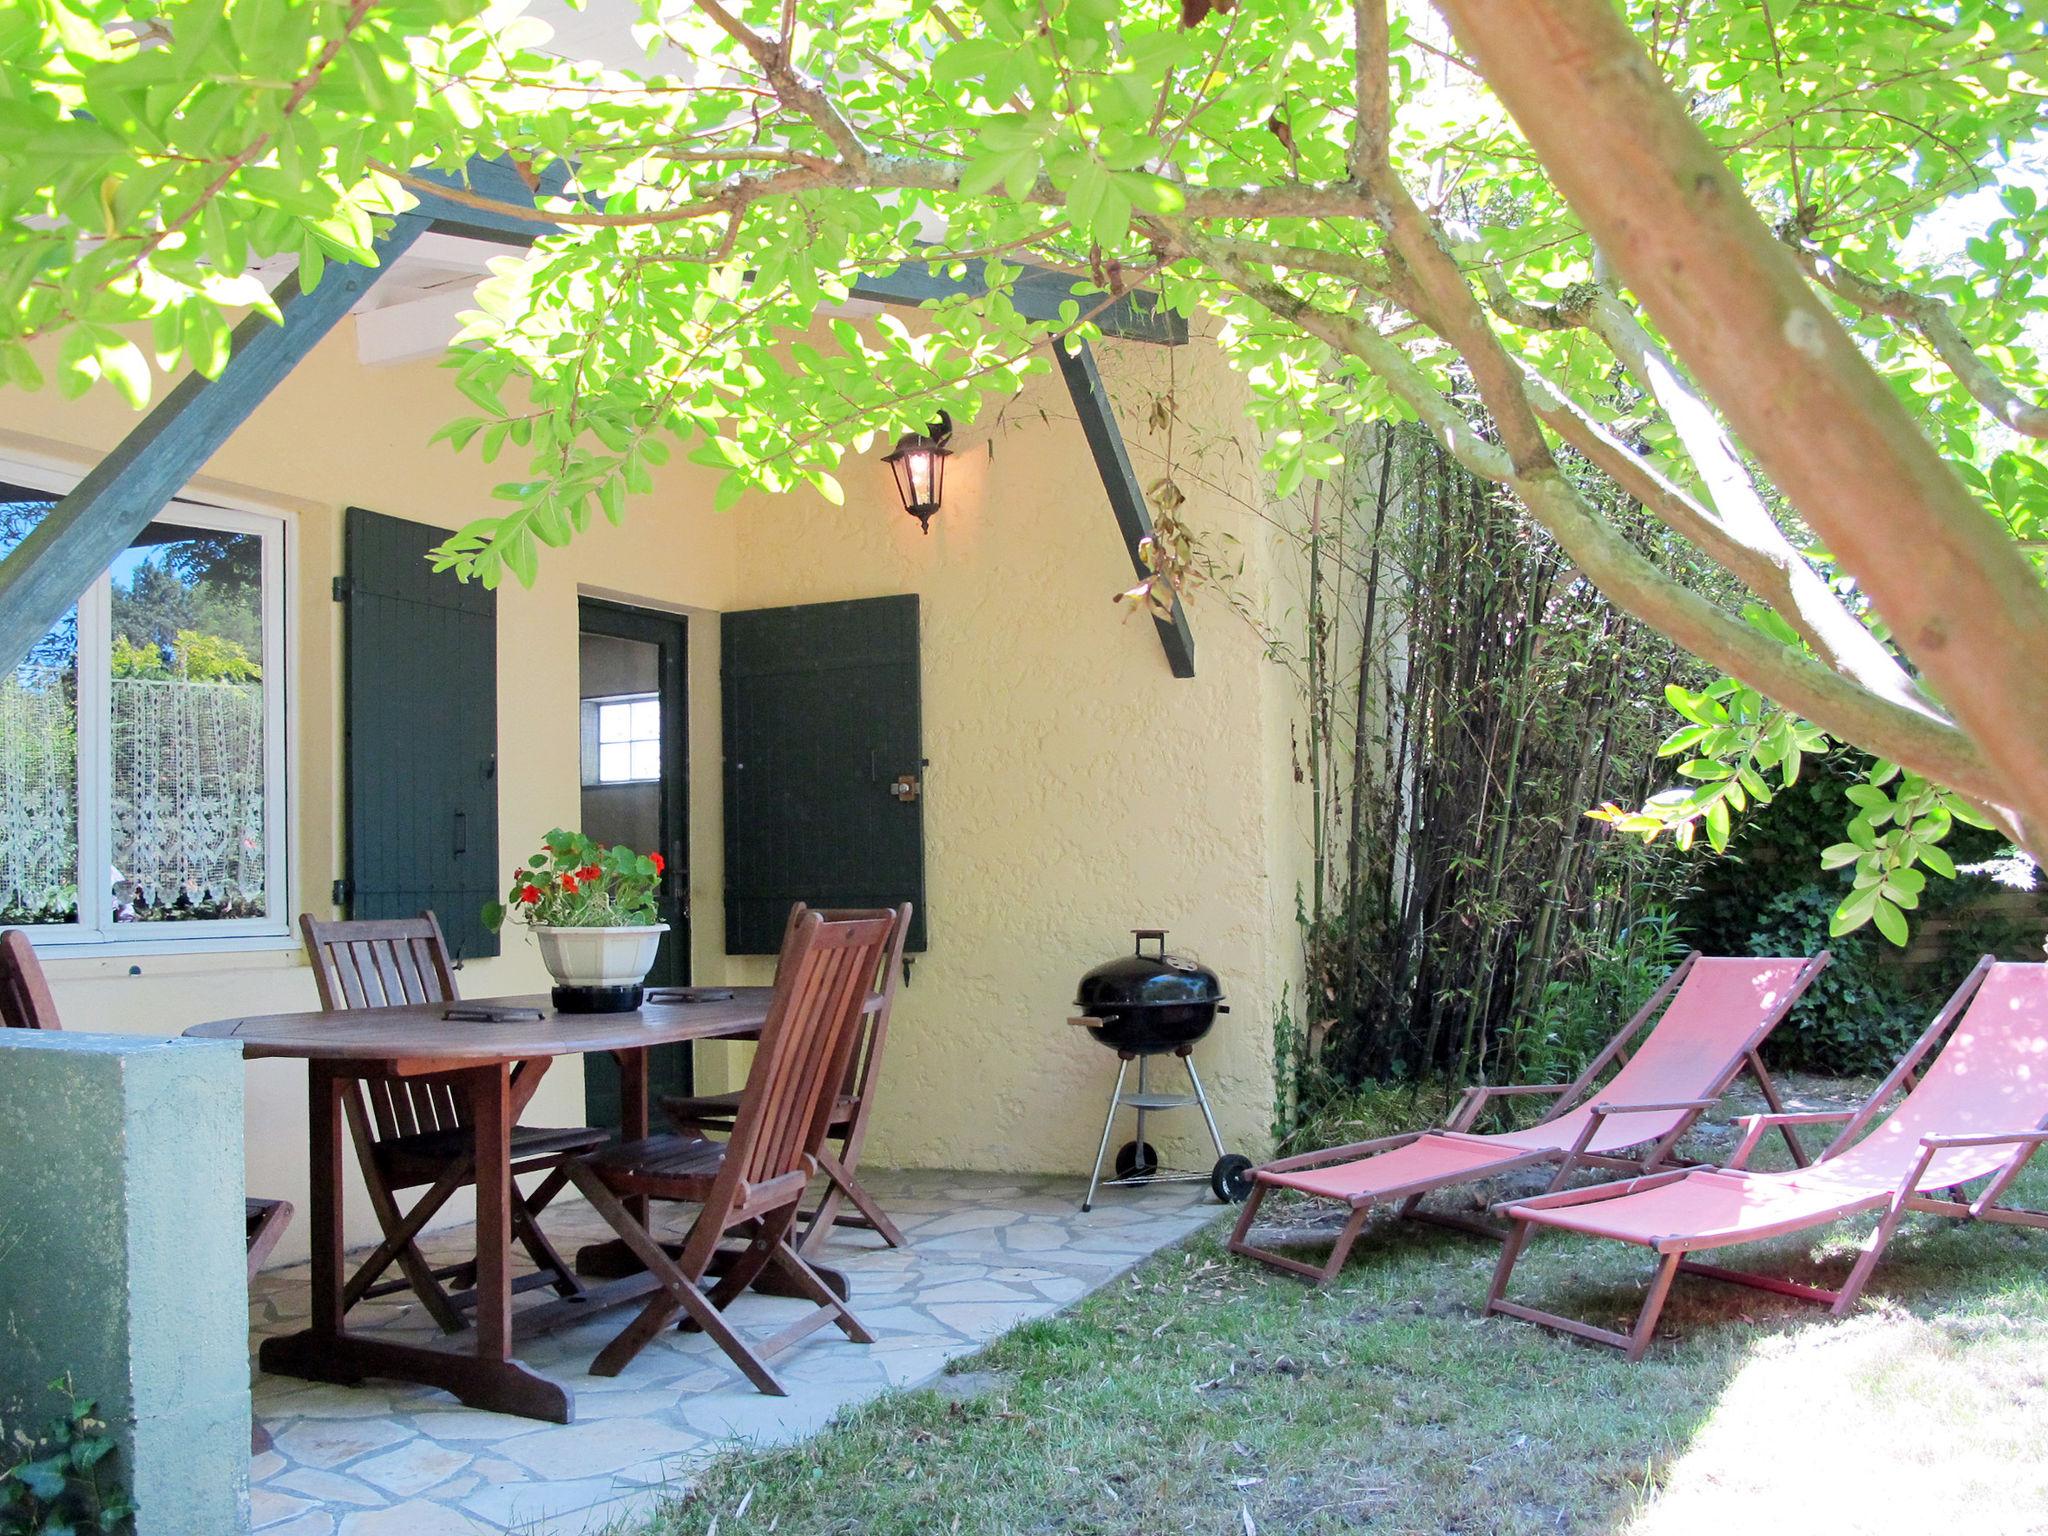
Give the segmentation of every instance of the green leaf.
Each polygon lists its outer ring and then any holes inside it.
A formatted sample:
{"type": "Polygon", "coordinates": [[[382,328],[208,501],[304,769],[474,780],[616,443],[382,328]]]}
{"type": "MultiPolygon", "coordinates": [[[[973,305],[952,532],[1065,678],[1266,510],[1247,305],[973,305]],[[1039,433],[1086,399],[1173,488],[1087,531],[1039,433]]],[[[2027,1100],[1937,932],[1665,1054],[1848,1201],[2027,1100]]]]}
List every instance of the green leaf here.
{"type": "Polygon", "coordinates": [[[1879,897],[1878,888],[1872,886],[1856,889],[1839,904],[1830,918],[1829,933],[1831,937],[1839,937],[1860,927],[1870,921],[1873,909],[1879,897]]]}
{"type": "Polygon", "coordinates": [[[123,339],[116,344],[102,349],[98,360],[103,375],[113,383],[132,408],[140,408],[148,402],[152,391],[152,381],[148,362],[141,350],[132,342],[123,339]]]}
{"type": "Polygon", "coordinates": [[[1895,946],[1904,948],[1908,940],[1908,923],[1902,912],[1890,901],[1881,897],[1872,904],[1871,914],[1880,933],[1895,946]]]}

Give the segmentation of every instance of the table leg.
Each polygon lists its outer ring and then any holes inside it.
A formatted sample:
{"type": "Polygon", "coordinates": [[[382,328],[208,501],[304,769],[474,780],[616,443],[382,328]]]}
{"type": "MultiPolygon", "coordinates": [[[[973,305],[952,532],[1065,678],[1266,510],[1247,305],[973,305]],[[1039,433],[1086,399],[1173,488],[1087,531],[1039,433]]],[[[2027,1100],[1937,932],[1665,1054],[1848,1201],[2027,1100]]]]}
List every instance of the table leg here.
{"type": "MultiPolygon", "coordinates": [[[[622,1142],[644,1140],[650,1133],[648,1053],[644,1050],[613,1052],[618,1067],[622,1142]]],[[[623,1202],[636,1221],[646,1227],[650,1212],[650,1201],[644,1196],[629,1196],[623,1202]]]]}
{"type": "Polygon", "coordinates": [[[511,1354],[510,1222],[510,1086],[508,1066],[502,1064],[464,1073],[475,1145],[475,1183],[477,1272],[474,1317],[479,1358],[507,1361],[511,1354]]]}
{"type": "Polygon", "coordinates": [[[313,1313],[307,1330],[266,1340],[258,1356],[264,1370],[305,1379],[352,1385],[372,1376],[439,1386],[472,1407],[565,1424],[573,1421],[573,1399],[568,1390],[511,1359],[509,1146],[512,1117],[508,1063],[462,1072],[462,1088],[476,1140],[478,1272],[474,1354],[386,1341],[344,1328],[342,1314],[341,1105],[347,1079],[316,1063],[310,1066],[312,1277],[313,1313]]]}
{"type": "Polygon", "coordinates": [[[344,1159],[342,1137],[342,1105],[349,1081],[317,1064],[309,1064],[309,1188],[311,1332],[331,1337],[341,1334],[344,1319],[343,1278],[345,1247],[343,1209],[344,1159]]]}

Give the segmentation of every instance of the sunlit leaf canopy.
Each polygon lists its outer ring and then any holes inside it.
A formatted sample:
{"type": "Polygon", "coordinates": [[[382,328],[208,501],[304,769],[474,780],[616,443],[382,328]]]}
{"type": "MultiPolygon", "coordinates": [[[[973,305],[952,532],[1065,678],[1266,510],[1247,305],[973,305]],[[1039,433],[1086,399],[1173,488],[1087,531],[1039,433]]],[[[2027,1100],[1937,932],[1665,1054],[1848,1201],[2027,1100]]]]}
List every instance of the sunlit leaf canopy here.
{"type": "MultiPolygon", "coordinates": [[[[674,450],[719,472],[718,502],[807,486],[836,502],[842,458],[947,411],[963,422],[1049,364],[1048,342],[1091,334],[1098,309],[1133,286],[1200,322],[1246,379],[1276,498],[1334,470],[1356,421],[1421,416],[1469,466],[1512,487],[1615,601],[1744,679],[1750,699],[1700,761],[1727,771],[1644,815],[1720,841],[1764,774],[1833,739],[1853,739],[1981,802],[2004,788],[1788,506],[1727,461],[1726,437],[1443,20],[1425,7],[1240,0],[1230,9],[1103,0],[850,0],[836,5],[643,0],[601,62],[565,56],[540,18],[443,0],[115,4],[34,0],[0,14],[0,359],[11,382],[34,386],[50,359],[67,390],[104,380],[139,402],[150,388],[138,334],[165,368],[219,369],[254,259],[363,260],[379,227],[411,206],[421,171],[503,156],[544,187],[532,253],[509,252],[481,288],[456,367],[472,410],[440,435],[505,467],[501,510],[460,531],[443,555],[465,577],[533,579],[543,554],[601,515],[621,518],[674,450]],[[1574,478],[1608,473],[1752,588],[1750,618],[1719,610],[1654,565],[1581,497],[1530,470],[1497,363],[1526,378],[1574,478]],[[818,319],[858,278],[914,260],[987,273],[994,293],[864,320],[818,319]],[[1083,293],[1054,325],[1021,318],[1003,285],[1023,262],[1074,275],[1083,293]]],[[[1621,7],[1650,59],[1956,474],[2022,545],[2037,550],[2048,518],[2038,266],[2048,199],[2025,165],[2043,102],[2043,8],[2034,0],[1924,8],[1843,0],[1706,0],[1621,7]]]]}

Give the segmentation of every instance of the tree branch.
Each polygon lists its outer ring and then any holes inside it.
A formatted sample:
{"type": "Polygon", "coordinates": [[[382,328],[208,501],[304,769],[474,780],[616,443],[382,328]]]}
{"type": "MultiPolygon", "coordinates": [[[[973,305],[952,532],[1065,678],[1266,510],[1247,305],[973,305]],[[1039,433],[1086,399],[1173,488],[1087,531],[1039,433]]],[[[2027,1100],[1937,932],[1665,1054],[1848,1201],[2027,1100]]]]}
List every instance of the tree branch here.
{"type": "Polygon", "coordinates": [[[1951,723],[1922,696],[1911,679],[1861,622],[1844,608],[1824,579],[1778,534],[1752,543],[1664,474],[1653,461],[1635,452],[1549,382],[1532,374],[1529,394],[1540,417],[1565,441],[1673,530],[1688,539],[1778,612],[1827,664],[1844,677],[1897,704],[1945,724],[1951,723]]]}
{"type": "Polygon", "coordinates": [[[1763,470],[1858,581],[1991,770],[1966,792],[2009,808],[2036,848],[2048,832],[2048,613],[2039,573],[1953,474],[1906,407],[1815,295],[1792,257],[1755,214],[1735,177],[1614,8],[1575,0],[1436,0],[1558,189],[1763,470]]]}
{"type": "Polygon", "coordinates": [[[1813,248],[1789,236],[1783,239],[1808,277],[1868,316],[1887,319],[1917,334],[1935,351],[1963,387],[1994,420],[2018,433],[2035,439],[2048,439],[2048,407],[2027,400],[1999,378],[1962,333],[1948,304],[1937,298],[1915,293],[1901,286],[1882,286],[1851,272],[1813,248]]]}
{"type": "Polygon", "coordinates": [[[1182,230],[1176,236],[1186,251],[1206,263],[1254,302],[1368,366],[1419,417],[1462,465],[1481,477],[1511,487],[1586,576],[1623,610],[1828,731],[1851,740],[1881,740],[1894,760],[1970,796],[1996,799],[1996,782],[1972,741],[1952,725],[1874,693],[1730,615],[1660,571],[1592,507],[1547,454],[1528,468],[1477,431],[1397,344],[1355,319],[1319,309],[1194,232],[1182,230]]]}
{"type": "Polygon", "coordinates": [[[864,168],[872,154],[858,133],[819,88],[799,73],[790,61],[794,43],[794,6],[786,7],[781,42],[771,42],[724,8],[717,0],[693,0],[699,10],[736,41],[755,60],[785,106],[813,122],[839,152],[850,167],[864,168]]]}
{"type": "Polygon", "coordinates": [[[1545,382],[1536,395],[1537,409],[1551,427],[1675,530],[1697,544],[1779,613],[1821,658],[1844,676],[1902,706],[1948,722],[1927,701],[1912,678],[1863,622],[1850,613],[1821,574],[1794,548],[1756,490],[1746,467],[1714,411],[1694,391],[1623,300],[1604,285],[1587,285],[1556,306],[1532,305],[1512,297],[1497,272],[1482,269],[1491,305],[1508,317],[1546,329],[1581,327],[1597,335],[1665,412],[1712,499],[1713,511],[1701,505],[1545,382]]]}
{"type": "MultiPolygon", "coordinates": [[[[574,208],[542,208],[512,203],[434,181],[374,159],[365,162],[371,170],[394,179],[412,191],[524,222],[572,227],[645,227],[686,222],[771,198],[820,189],[859,191],[901,190],[958,193],[968,167],[962,162],[874,153],[861,168],[829,161],[763,173],[739,173],[725,183],[709,186],[692,202],[656,209],[613,213],[574,208]]],[[[1184,215],[1199,219],[1324,218],[1370,216],[1375,205],[1365,192],[1345,184],[1288,183],[1269,187],[1187,189],[1184,215]]],[[[1020,201],[1063,209],[1067,198],[1048,178],[1041,177],[1020,201]]]]}
{"type": "Polygon", "coordinates": [[[1386,0],[1354,0],[1356,121],[1353,129],[1350,163],[1351,177],[1363,186],[1374,171],[1388,162],[1391,128],[1391,84],[1389,68],[1389,24],[1386,0]]]}

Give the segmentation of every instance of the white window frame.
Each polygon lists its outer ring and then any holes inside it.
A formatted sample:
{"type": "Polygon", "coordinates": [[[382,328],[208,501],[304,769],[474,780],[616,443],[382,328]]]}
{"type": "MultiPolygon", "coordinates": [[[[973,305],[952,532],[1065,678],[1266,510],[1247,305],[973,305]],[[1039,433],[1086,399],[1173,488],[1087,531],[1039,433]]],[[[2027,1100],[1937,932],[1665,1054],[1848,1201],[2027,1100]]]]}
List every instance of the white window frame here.
{"type": "MultiPolygon", "coordinates": [[[[657,690],[642,690],[629,693],[586,697],[580,701],[581,783],[583,788],[608,789],[660,783],[662,779],[659,758],[656,773],[651,776],[609,780],[600,777],[601,747],[599,724],[603,707],[653,702],[659,707],[660,695],[657,690]]],[[[629,743],[648,740],[644,737],[629,738],[629,743]]],[[[659,735],[654,739],[659,747],[659,735]]]]}
{"type": "MultiPolygon", "coordinates": [[[[78,600],[78,919],[72,923],[23,926],[33,945],[54,958],[112,954],[174,954],[206,949],[274,948],[292,942],[289,885],[293,828],[287,698],[286,639],[291,612],[287,588],[289,520],[278,514],[173,498],[153,520],[261,537],[262,673],[264,704],[264,822],[266,898],[271,910],[264,917],[122,923],[114,921],[112,891],[104,873],[112,868],[111,651],[111,572],[102,572],[78,600]],[[101,723],[91,731],[83,726],[88,717],[101,723]],[[94,869],[103,873],[96,883],[86,877],[94,869]]],[[[0,459],[0,480],[61,497],[77,480],[30,463],[0,459]]]]}

